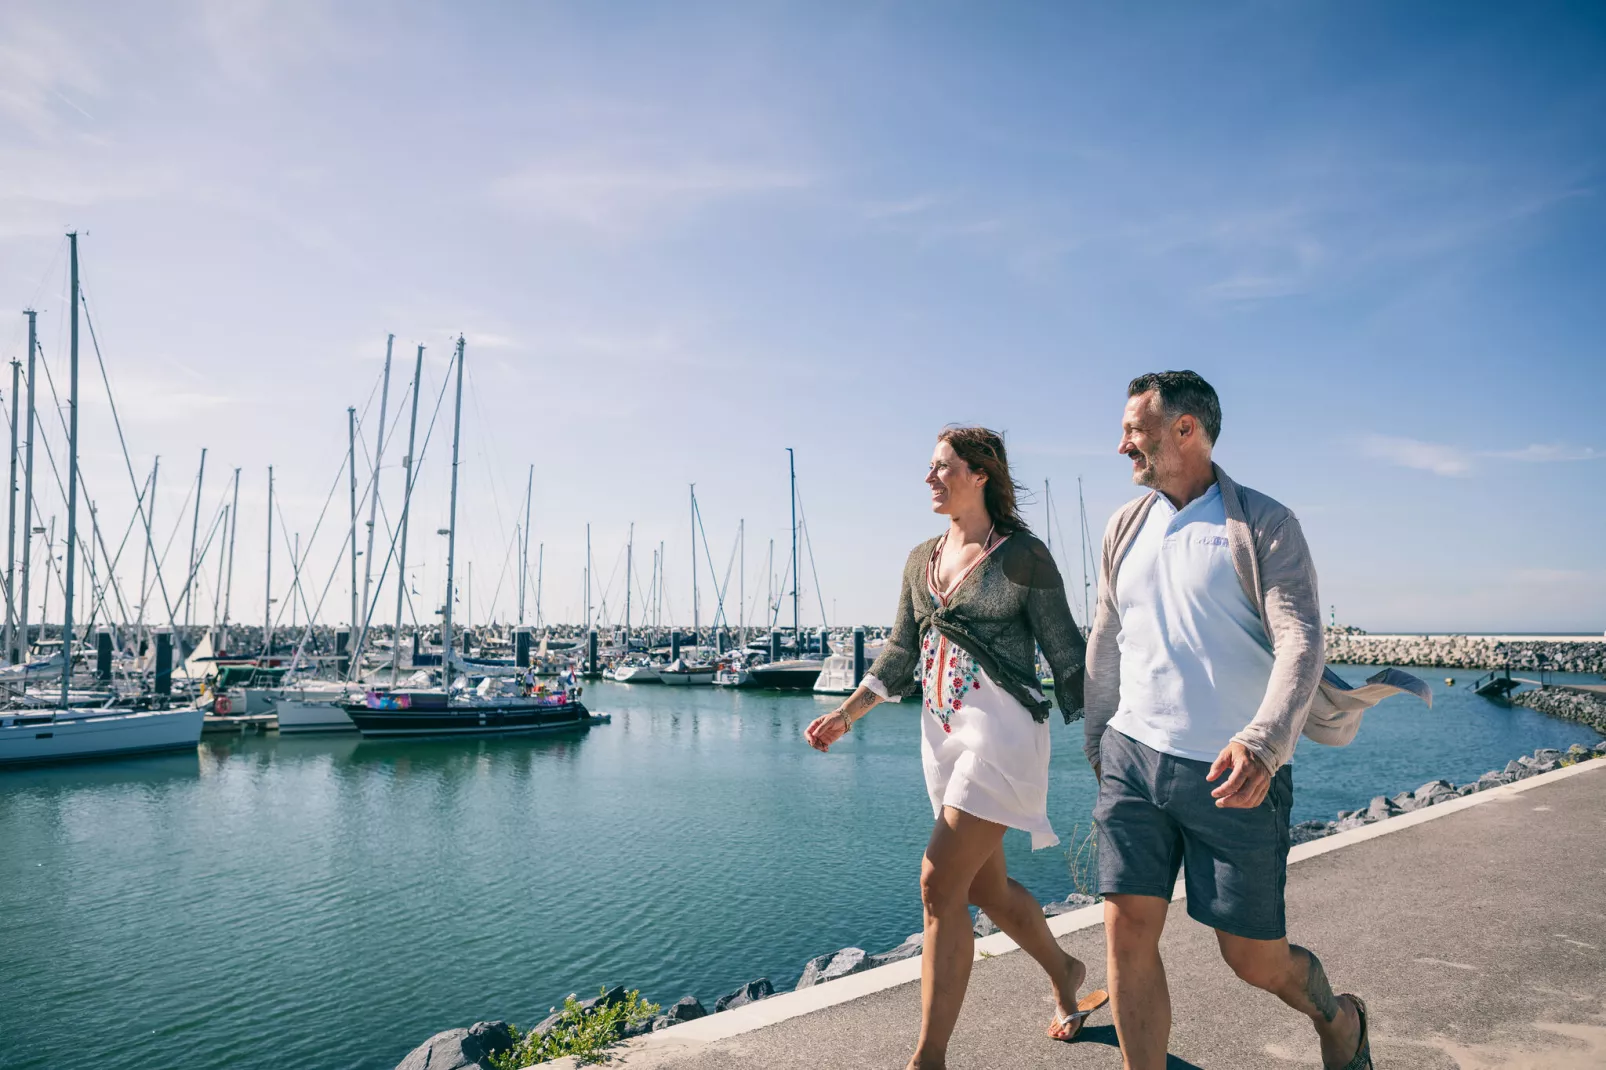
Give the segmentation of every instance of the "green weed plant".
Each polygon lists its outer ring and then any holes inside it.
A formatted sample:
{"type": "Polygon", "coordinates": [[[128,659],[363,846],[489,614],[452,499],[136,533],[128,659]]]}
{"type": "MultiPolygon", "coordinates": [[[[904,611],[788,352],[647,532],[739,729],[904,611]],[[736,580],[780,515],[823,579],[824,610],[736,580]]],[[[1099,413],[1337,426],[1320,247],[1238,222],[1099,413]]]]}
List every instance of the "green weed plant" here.
{"type": "Polygon", "coordinates": [[[516,1070],[568,1056],[574,1056],[581,1065],[608,1062],[607,1049],[619,1040],[626,1025],[638,1025],[651,1019],[660,1012],[659,1005],[642,1000],[638,990],[630,990],[623,1002],[584,1010],[573,995],[566,998],[558,1021],[543,1033],[522,1033],[514,1026],[515,1044],[509,1051],[489,1057],[491,1070],[516,1070]]]}

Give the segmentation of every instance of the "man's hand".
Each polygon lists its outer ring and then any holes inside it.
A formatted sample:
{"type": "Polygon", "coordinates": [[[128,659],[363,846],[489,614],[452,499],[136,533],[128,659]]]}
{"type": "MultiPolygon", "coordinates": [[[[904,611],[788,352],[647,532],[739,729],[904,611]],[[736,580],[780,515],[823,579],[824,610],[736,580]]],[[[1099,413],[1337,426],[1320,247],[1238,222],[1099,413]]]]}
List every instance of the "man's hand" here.
{"type": "Polygon", "coordinates": [[[1259,806],[1269,790],[1271,775],[1242,743],[1234,741],[1224,748],[1212,764],[1206,779],[1212,782],[1230,771],[1230,775],[1224,783],[1211,792],[1218,808],[1253,808],[1259,806]]]}

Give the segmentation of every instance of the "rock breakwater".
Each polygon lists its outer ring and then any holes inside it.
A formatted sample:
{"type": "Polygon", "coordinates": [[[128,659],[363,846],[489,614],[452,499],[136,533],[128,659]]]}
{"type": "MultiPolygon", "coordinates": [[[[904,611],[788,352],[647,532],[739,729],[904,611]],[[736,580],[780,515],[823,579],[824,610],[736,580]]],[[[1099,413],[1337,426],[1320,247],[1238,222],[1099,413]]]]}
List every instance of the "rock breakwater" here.
{"type": "Polygon", "coordinates": [[[1482,791],[1512,783],[1584,761],[1606,758],[1606,739],[1589,749],[1577,743],[1564,752],[1554,748],[1543,748],[1513,760],[1502,770],[1491,770],[1474,781],[1457,786],[1446,780],[1433,780],[1412,791],[1399,793],[1393,796],[1375,796],[1365,807],[1350,811],[1340,811],[1333,821],[1303,821],[1292,828],[1292,842],[1296,845],[1354,829],[1482,791]]]}
{"type": "Polygon", "coordinates": [[[1583,724],[1606,735],[1606,696],[1550,686],[1517,693],[1510,698],[1513,703],[1553,716],[1583,724]]]}
{"type": "Polygon", "coordinates": [[[1546,670],[1606,674],[1606,640],[1529,640],[1516,638],[1458,635],[1370,635],[1353,628],[1326,628],[1326,661],[1337,664],[1388,665],[1407,667],[1445,667],[1461,669],[1492,669],[1510,667],[1515,670],[1536,671],[1546,670]]]}

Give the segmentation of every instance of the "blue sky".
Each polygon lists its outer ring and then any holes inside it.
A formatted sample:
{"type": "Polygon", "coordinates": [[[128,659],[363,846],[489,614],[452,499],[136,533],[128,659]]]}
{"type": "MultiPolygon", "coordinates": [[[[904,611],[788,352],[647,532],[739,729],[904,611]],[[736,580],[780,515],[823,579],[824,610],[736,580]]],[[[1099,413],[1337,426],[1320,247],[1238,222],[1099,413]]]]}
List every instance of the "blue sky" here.
{"type": "MultiPolygon", "coordinates": [[[[289,527],[308,539],[345,453],[348,404],[378,423],[374,392],[388,331],[398,336],[392,420],[418,343],[426,344],[427,414],[458,330],[467,336],[461,559],[475,561],[474,617],[512,612],[508,551],[528,464],[536,465],[533,539],[545,545],[543,608],[551,619],[579,617],[586,522],[612,617],[622,603],[622,549],[633,521],[643,589],[662,540],[673,616],[690,619],[687,484],[695,482],[719,573],[745,519],[748,600],[762,602],[768,541],[788,539],[785,447],[794,447],[819,582],[805,569],[805,621],[888,621],[905,551],[936,529],[920,482],[934,431],[953,420],[1004,429],[1019,477],[1034,489],[1051,479],[1067,538],[1076,536],[1076,477],[1083,477],[1093,530],[1133,492],[1115,448],[1125,381],[1141,371],[1191,366],[1218,386],[1226,415],[1217,458],[1236,478],[1288,502],[1303,519],[1337,618],[1373,630],[1606,629],[1606,355],[1606,19],[1593,4],[380,4],[315,2],[104,4],[24,0],[0,10],[0,307],[38,306],[45,354],[62,377],[65,229],[82,230],[85,285],[140,477],[159,453],[158,537],[177,526],[201,446],[209,447],[203,528],[233,467],[243,468],[234,615],[262,616],[267,464],[289,527]]],[[[448,445],[443,425],[423,461],[412,550],[421,612],[441,597],[448,445]]],[[[84,475],[106,524],[121,533],[133,496],[101,395],[86,389],[84,475]]],[[[308,558],[305,577],[329,620],[345,617],[345,499],[337,497],[308,558]]],[[[400,509],[399,447],[380,472],[387,516],[400,509]]],[[[23,319],[0,329],[5,358],[24,355],[23,319]]],[[[167,571],[180,583],[189,530],[183,523],[167,571]]],[[[280,543],[274,597],[289,576],[280,543]]]]}

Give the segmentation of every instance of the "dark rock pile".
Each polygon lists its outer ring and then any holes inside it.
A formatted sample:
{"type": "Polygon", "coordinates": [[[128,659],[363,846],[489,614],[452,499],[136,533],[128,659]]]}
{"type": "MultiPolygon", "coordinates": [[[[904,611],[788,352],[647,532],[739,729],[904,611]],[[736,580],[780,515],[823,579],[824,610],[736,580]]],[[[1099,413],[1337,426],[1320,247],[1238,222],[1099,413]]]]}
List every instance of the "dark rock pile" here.
{"type": "Polygon", "coordinates": [[[1392,797],[1377,796],[1364,808],[1351,811],[1340,811],[1335,821],[1303,821],[1292,828],[1292,842],[1296,845],[1432,806],[1451,800],[1555,770],[1563,766],[1597,758],[1606,758],[1606,739],[1590,749],[1576,743],[1565,752],[1552,748],[1541,748],[1531,756],[1525,755],[1508,763],[1505,769],[1486,773],[1473,782],[1456,786],[1445,780],[1434,780],[1411,792],[1402,792],[1392,797]]]}
{"type": "Polygon", "coordinates": [[[1520,640],[1500,642],[1490,638],[1458,635],[1372,636],[1348,627],[1325,629],[1326,661],[1337,664],[1384,665],[1416,667],[1445,667],[1463,669],[1492,669],[1510,666],[1513,670],[1534,671],[1547,670],[1584,673],[1606,673],[1606,640],[1549,642],[1520,640]]]}
{"type": "Polygon", "coordinates": [[[1512,702],[1543,713],[1583,724],[1606,735],[1606,696],[1576,691],[1551,686],[1518,693],[1511,697],[1512,702]]]}

